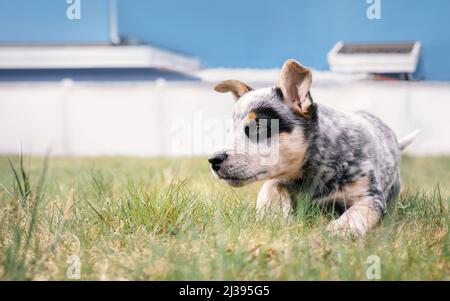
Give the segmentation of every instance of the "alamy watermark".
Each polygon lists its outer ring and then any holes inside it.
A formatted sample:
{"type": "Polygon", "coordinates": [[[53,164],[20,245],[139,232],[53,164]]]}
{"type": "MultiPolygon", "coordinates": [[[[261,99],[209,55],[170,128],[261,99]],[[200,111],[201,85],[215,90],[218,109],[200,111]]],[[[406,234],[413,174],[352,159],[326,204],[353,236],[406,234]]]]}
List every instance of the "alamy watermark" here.
{"type": "Polygon", "coordinates": [[[191,154],[210,154],[221,149],[237,155],[253,155],[259,159],[261,165],[272,165],[277,164],[279,160],[280,146],[279,119],[266,119],[252,120],[234,123],[231,119],[227,120],[208,118],[203,118],[202,112],[196,112],[193,116],[193,120],[185,119],[176,119],[171,125],[170,144],[169,148],[172,155],[179,155],[184,153],[191,154]]]}
{"type": "Polygon", "coordinates": [[[68,256],[66,262],[68,265],[66,271],[66,277],[71,280],[77,280],[81,279],[81,263],[80,256],[79,256],[81,248],[81,244],[78,238],[74,235],[72,235],[74,239],[74,243],[73,241],[72,244],[73,251],[72,255],[68,256]]]}
{"type": "Polygon", "coordinates": [[[367,257],[366,264],[367,265],[366,270],[366,275],[367,279],[372,280],[380,280],[381,278],[381,260],[379,256],[375,255],[371,255],[367,257]]]}
{"type": "Polygon", "coordinates": [[[66,0],[66,2],[68,6],[66,10],[66,15],[67,19],[72,20],[80,20],[81,18],[81,0],[66,0]]]}
{"type": "Polygon", "coordinates": [[[369,20],[380,20],[381,18],[381,0],[366,0],[366,3],[369,5],[366,11],[366,15],[369,20]]]}
{"type": "Polygon", "coordinates": [[[72,255],[68,257],[67,260],[68,267],[66,271],[66,277],[69,279],[74,280],[76,279],[77,280],[81,278],[81,264],[80,257],[77,255],[72,255]]]}

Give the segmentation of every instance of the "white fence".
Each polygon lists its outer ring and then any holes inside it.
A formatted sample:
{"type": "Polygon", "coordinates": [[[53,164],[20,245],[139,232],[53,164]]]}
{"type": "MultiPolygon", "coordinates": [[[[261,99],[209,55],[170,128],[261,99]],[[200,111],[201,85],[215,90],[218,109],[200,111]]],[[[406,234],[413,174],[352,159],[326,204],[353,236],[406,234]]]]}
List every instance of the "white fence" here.
{"type": "MultiPolygon", "coordinates": [[[[48,150],[53,155],[99,156],[104,155],[148,156],[204,155],[210,152],[221,143],[227,121],[231,116],[233,101],[230,95],[216,93],[212,89],[213,84],[205,82],[158,82],[107,83],[13,83],[0,85],[0,154],[20,153],[45,154],[48,150]]],[[[380,117],[394,129],[398,136],[402,136],[418,128],[423,131],[407,152],[418,155],[450,154],[450,83],[410,82],[375,82],[366,80],[349,83],[318,83],[313,86],[312,93],[315,101],[328,104],[343,110],[364,109],[380,117]]]]}

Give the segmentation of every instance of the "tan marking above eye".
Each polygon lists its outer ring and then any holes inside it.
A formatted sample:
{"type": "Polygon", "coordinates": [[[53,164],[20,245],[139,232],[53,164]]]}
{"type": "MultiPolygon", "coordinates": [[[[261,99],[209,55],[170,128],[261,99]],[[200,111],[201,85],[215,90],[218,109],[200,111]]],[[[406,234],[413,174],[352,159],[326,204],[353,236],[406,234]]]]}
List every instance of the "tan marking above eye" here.
{"type": "Polygon", "coordinates": [[[249,112],[247,115],[247,120],[250,121],[256,120],[256,113],[253,112],[249,112]]]}

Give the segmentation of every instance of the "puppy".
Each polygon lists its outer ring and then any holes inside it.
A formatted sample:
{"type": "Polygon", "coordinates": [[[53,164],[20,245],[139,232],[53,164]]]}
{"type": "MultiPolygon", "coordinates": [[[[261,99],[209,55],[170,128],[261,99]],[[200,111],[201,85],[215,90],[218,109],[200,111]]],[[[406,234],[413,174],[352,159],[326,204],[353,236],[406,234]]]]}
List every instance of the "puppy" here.
{"type": "Polygon", "coordinates": [[[311,71],[294,60],[288,60],[283,64],[278,86],[254,90],[245,84],[236,80],[224,81],[215,86],[215,90],[222,93],[231,92],[236,100],[233,115],[233,141],[229,147],[216,153],[208,159],[215,176],[233,186],[240,186],[259,180],[265,180],[257,198],[256,206],[258,211],[264,211],[270,208],[280,208],[286,217],[292,209],[291,194],[296,193],[305,193],[315,202],[322,206],[335,206],[343,209],[343,213],[326,228],[334,234],[360,236],[365,234],[378,223],[385,213],[388,204],[398,196],[400,189],[400,173],[399,168],[400,152],[411,143],[417,133],[410,134],[399,142],[392,130],[378,118],[366,112],[344,113],[313,101],[310,91],[312,80],[311,71]]]}

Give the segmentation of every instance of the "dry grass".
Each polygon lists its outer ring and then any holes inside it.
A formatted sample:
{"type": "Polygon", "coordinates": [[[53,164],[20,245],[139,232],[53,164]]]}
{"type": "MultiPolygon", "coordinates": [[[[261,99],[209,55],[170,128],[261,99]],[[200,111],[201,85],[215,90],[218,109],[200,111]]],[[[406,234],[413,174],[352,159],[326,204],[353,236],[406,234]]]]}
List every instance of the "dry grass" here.
{"type": "Polygon", "coordinates": [[[44,174],[42,158],[26,158],[20,168],[20,157],[11,157],[12,165],[16,171],[15,175],[6,157],[0,157],[0,279],[66,279],[71,266],[70,255],[79,256],[81,265],[81,279],[110,280],[116,279],[161,280],[210,280],[215,279],[270,280],[366,279],[367,257],[375,254],[381,259],[381,276],[382,280],[405,279],[450,279],[449,208],[450,157],[422,158],[404,157],[402,169],[406,190],[379,227],[364,239],[343,241],[327,236],[323,228],[331,217],[304,200],[298,199],[298,211],[286,221],[277,216],[258,219],[253,208],[260,183],[237,189],[229,188],[211,177],[205,159],[189,159],[77,158],[52,158],[44,174]]]}

